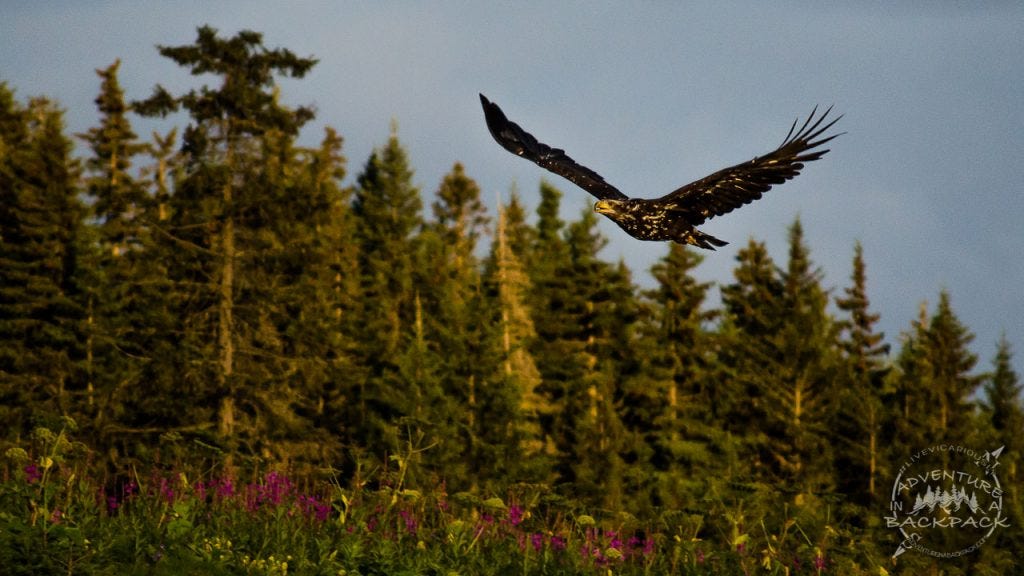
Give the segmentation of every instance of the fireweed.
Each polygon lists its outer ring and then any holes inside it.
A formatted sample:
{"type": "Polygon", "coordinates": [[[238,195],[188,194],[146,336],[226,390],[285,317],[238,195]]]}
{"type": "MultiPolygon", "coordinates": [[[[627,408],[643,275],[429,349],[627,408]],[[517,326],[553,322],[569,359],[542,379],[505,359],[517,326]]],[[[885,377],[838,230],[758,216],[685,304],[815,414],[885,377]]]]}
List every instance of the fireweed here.
{"type": "Polygon", "coordinates": [[[584,513],[542,487],[515,488],[503,499],[466,493],[448,494],[446,484],[412,490],[398,482],[380,482],[377,489],[344,486],[337,478],[310,479],[274,469],[256,475],[160,469],[143,475],[131,470],[114,479],[91,477],[86,451],[76,454],[64,431],[34,434],[33,446],[8,448],[0,483],[0,559],[14,574],[86,572],[219,573],[277,574],[421,572],[579,574],[724,574],[763,571],[770,573],[857,573],[856,565],[843,564],[835,530],[827,526],[803,528],[792,518],[773,531],[762,521],[762,534],[748,531],[749,519],[738,513],[715,512],[725,520],[716,524],[724,537],[717,539],[707,517],[670,515],[648,523],[622,513],[584,513]]]}

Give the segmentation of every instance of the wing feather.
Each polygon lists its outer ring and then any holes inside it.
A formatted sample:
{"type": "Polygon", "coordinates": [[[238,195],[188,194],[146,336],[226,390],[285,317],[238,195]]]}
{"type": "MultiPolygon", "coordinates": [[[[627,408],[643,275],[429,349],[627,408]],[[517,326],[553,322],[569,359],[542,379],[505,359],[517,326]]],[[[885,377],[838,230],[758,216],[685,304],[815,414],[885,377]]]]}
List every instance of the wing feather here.
{"type": "Polygon", "coordinates": [[[815,120],[816,107],[798,131],[796,127],[799,120],[794,122],[782,144],[769,154],[718,171],[704,178],[686,185],[652,202],[662,205],[665,210],[688,213],[688,222],[697,226],[710,218],[728,213],[759,198],[773,186],[783,183],[799,174],[805,163],[819,159],[830,150],[817,149],[842,133],[818,139],[843,116],[837,117],[823,125],[832,107],[815,120]]]}
{"type": "Polygon", "coordinates": [[[567,179],[599,199],[626,199],[626,196],[595,172],[577,163],[561,149],[551,147],[538,141],[536,138],[508,119],[499,107],[480,93],[480,98],[485,114],[486,122],[492,135],[499,144],[512,153],[527,159],[551,172],[567,179]]]}

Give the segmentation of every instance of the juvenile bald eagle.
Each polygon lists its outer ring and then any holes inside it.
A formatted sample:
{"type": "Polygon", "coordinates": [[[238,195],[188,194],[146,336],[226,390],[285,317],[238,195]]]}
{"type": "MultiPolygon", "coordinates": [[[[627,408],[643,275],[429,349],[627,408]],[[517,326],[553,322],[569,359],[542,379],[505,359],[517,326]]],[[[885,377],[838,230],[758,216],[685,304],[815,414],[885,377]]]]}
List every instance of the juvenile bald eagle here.
{"type": "Polygon", "coordinates": [[[795,120],[781,146],[768,154],[718,171],[656,199],[629,198],[593,171],[577,163],[562,150],[542,143],[506,117],[500,108],[481,94],[480,98],[489,130],[498,143],[511,152],[569,180],[598,198],[594,211],[608,216],[630,235],[640,240],[661,241],[669,240],[713,250],[728,243],[696,229],[708,219],[725,214],[760,197],[774,185],[780,184],[798,175],[805,162],[816,160],[829,151],[817,149],[840,134],[817,139],[839,120],[841,115],[822,126],[832,107],[815,120],[816,107],[798,131],[795,120]]]}

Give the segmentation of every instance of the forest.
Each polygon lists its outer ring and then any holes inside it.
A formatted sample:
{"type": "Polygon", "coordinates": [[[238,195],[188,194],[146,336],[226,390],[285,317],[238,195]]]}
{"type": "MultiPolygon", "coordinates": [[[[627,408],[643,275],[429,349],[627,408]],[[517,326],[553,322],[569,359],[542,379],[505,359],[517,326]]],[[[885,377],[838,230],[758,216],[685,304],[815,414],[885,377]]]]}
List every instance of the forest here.
{"type": "MultiPolygon", "coordinates": [[[[1024,547],[1021,458],[1024,453],[1024,415],[1011,344],[1003,338],[993,359],[978,359],[947,291],[926,294],[890,350],[866,291],[869,269],[859,245],[852,246],[848,281],[839,289],[826,288],[797,218],[789,224],[787,259],[776,263],[764,243],[752,238],[737,254],[731,283],[720,286],[721,299],[692,273],[707,253],[670,243],[642,289],[624,263],[605,261],[595,213],[587,209],[569,223],[560,219],[560,189],[541,180],[537,213],[528,214],[515,191],[488,214],[470,167],[457,162],[428,195],[418,188],[397,128],[354,170],[343,153],[343,135],[328,127],[315,148],[296,143],[315,110],[282,105],[277,78],[303,78],[318,62],[282,48],[267,49],[256,31],[226,37],[201,26],[194,44],[157,47],[164,57],[197,76],[196,88],[176,95],[157,85],[149,97],[129,98],[118,83],[118,61],[98,71],[97,125],[83,134],[67,134],[60,104],[43,96],[24,98],[0,82],[0,402],[1,482],[16,482],[41,455],[41,429],[72,438],[81,470],[107,489],[153,470],[243,478],[277,471],[309,486],[329,475],[340,489],[386,489],[521,501],[538,515],[588,512],[599,526],[625,514],[666,547],[676,538],[740,557],[735,566],[789,573],[1004,573],[1024,547]],[[939,444],[1003,450],[999,459],[1007,524],[973,554],[945,560],[912,553],[889,559],[903,537],[884,522],[899,465],[920,449],[939,444]],[[826,550],[830,564],[774,556],[791,521],[805,531],[803,548],[826,550]],[[132,120],[175,115],[188,122],[147,138],[135,133],[132,120]]],[[[0,512],[12,514],[12,492],[0,492],[0,512]]],[[[727,562],[705,573],[734,573],[727,562]]]]}

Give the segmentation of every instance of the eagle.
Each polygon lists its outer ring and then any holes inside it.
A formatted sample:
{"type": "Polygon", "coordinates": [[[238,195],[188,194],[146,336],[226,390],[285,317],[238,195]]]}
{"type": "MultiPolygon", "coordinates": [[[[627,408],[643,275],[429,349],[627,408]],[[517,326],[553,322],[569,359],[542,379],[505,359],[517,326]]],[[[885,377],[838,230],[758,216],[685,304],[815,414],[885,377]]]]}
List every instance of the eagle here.
{"type": "Polygon", "coordinates": [[[830,150],[819,148],[839,135],[823,136],[842,116],[837,117],[826,123],[831,107],[815,120],[817,106],[798,130],[799,118],[794,122],[782,144],[770,153],[718,171],[655,199],[629,198],[591,169],[577,163],[562,150],[542,143],[521,127],[508,119],[499,106],[480,94],[480,98],[489,130],[497,142],[507,150],[567,179],[596,197],[595,211],[609,217],[630,235],[640,240],[657,241],[673,241],[712,250],[728,243],[695,228],[711,218],[728,213],[759,198],[773,186],[794,178],[807,162],[817,160],[830,150]]]}

